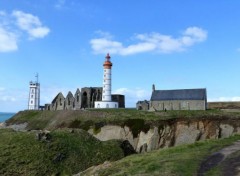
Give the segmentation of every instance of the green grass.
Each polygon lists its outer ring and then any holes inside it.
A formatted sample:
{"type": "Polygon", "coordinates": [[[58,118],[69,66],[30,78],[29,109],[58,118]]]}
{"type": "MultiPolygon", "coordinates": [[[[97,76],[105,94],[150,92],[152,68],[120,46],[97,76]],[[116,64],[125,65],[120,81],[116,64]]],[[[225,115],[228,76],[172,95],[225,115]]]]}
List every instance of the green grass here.
{"type": "Polygon", "coordinates": [[[132,127],[138,130],[142,126],[149,126],[161,124],[165,121],[165,122],[169,122],[173,121],[177,119],[193,120],[198,119],[216,119],[214,120],[223,119],[240,119],[240,112],[226,112],[218,110],[196,111],[169,111],[165,112],[161,111],[154,112],[142,111],[138,111],[134,109],[89,109],[85,111],[73,111],[69,110],[61,111],[23,111],[18,113],[12,118],[6,121],[8,125],[13,124],[17,124],[26,122],[28,123],[27,130],[38,129],[47,129],[51,130],[59,128],[80,128],[86,130],[94,127],[98,128],[98,123],[105,124],[110,124],[123,126],[124,125],[131,125],[131,119],[134,121],[139,121],[138,128],[135,123],[132,127]],[[139,122],[141,121],[145,123],[139,122]]]}
{"type": "Polygon", "coordinates": [[[125,156],[120,146],[119,141],[111,140],[113,141],[102,142],[96,139],[84,131],[80,130],[75,130],[73,134],[66,130],[58,130],[50,133],[51,135],[51,142],[41,141],[35,140],[35,132],[18,132],[6,129],[0,131],[0,175],[17,175],[15,176],[24,175],[24,176],[31,175],[68,175],[75,174],[93,165],[97,165],[107,160],[115,161],[125,156]],[[57,156],[61,158],[58,161],[57,156]]]}
{"type": "MultiPolygon", "coordinates": [[[[188,176],[197,175],[198,170],[201,162],[209,155],[217,151],[226,146],[231,144],[235,141],[240,139],[240,136],[234,136],[226,139],[216,140],[211,140],[203,142],[197,142],[193,144],[189,145],[184,145],[167,149],[158,150],[143,154],[132,155],[112,163],[111,167],[106,168],[100,170],[94,173],[103,176],[112,175],[143,175],[150,176],[154,175],[159,176],[163,175],[164,176],[183,176],[181,175],[188,176]]],[[[212,175],[219,174],[219,171],[214,170],[210,171],[208,175],[212,175]]]]}

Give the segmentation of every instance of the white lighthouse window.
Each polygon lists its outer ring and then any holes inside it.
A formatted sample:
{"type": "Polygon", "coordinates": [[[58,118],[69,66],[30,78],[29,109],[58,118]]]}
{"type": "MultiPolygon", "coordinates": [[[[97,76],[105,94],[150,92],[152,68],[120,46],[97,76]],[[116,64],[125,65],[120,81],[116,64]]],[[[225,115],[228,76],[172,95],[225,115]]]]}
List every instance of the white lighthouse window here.
{"type": "Polygon", "coordinates": [[[33,95],[31,95],[31,98],[33,98],[33,95]]]}
{"type": "Polygon", "coordinates": [[[32,89],[32,93],[34,93],[34,89],[32,89]]]}
{"type": "Polygon", "coordinates": [[[31,104],[33,104],[33,101],[31,101],[31,104]]]}

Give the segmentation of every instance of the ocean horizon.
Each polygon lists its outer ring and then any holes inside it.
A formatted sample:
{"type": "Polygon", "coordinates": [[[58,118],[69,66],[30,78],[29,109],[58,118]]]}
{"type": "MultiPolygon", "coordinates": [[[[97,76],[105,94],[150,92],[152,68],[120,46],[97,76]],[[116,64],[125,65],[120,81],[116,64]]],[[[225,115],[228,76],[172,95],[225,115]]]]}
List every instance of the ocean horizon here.
{"type": "Polygon", "coordinates": [[[6,121],[7,120],[16,114],[17,113],[5,112],[0,112],[0,123],[6,121]]]}

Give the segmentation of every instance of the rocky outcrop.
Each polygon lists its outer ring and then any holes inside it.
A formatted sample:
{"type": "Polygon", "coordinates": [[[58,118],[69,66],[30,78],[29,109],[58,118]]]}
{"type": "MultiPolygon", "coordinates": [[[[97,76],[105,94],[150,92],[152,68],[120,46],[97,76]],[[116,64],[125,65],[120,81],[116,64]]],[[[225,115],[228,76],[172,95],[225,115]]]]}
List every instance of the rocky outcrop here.
{"type": "MultiPolygon", "coordinates": [[[[94,132],[94,129],[90,129],[88,132],[100,140],[104,141],[114,139],[128,140],[129,142],[138,153],[142,153],[161,148],[166,148],[179,145],[186,144],[190,144],[199,141],[208,139],[212,139],[225,138],[236,134],[240,134],[240,121],[232,119],[228,120],[219,120],[213,119],[211,120],[207,119],[195,120],[183,119],[179,119],[174,121],[163,121],[151,124],[149,130],[144,129],[139,131],[136,136],[135,131],[125,124],[124,126],[112,125],[106,125],[94,132]]],[[[144,125],[149,125],[148,123],[144,125]]]]}
{"type": "Polygon", "coordinates": [[[16,131],[26,131],[26,126],[27,128],[28,123],[25,122],[25,123],[16,124],[8,125],[4,122],[2,123],[0,123],[0,129],[3,129],[10,128],[16,131]]]}

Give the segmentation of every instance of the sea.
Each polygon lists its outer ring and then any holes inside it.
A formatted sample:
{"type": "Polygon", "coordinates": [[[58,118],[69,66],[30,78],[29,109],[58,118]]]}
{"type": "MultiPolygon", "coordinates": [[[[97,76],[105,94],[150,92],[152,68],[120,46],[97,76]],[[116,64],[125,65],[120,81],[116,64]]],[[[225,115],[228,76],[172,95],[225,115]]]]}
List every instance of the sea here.
{"type": "Polygon", "coordinates": [[[15,115],[16,113],[2,112],[0,112],[0,123],[5,121],[15,115]]]}

